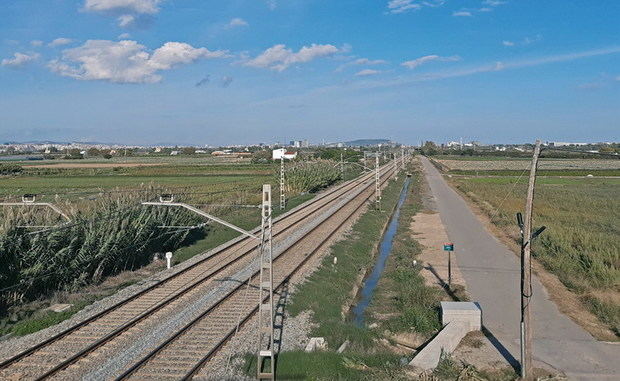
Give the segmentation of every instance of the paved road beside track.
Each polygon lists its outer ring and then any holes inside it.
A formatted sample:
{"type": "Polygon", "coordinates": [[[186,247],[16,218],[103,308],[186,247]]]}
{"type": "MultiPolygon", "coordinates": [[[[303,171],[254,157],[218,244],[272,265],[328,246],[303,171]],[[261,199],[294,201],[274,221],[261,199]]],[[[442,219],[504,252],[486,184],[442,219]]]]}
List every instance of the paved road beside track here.
{"type": "MultiPolygon", "coordinates": [[[[481,304],[484,324],[492,342],[496,339],[496,346],[503,350],[506,357],[514,364],[519,360],[519,311],[520,307],[519,284],[520,274],[518,257],[505,245],[487,231],[460,195],[450,187],[428,159],[420,157],[424,171],[443,223],[446,227],[450,239],[455,245],[455,257],[467,284],[468,290],[473,299],[481,304]]],[[[599,342],[588,333],[562,313],[550,299],[537,277],[533,275],[533,310],[534,356],[535,366],[540,367],[544,364],[563,371],[572,380],[620,380],[620,344],[599,342]]]]}

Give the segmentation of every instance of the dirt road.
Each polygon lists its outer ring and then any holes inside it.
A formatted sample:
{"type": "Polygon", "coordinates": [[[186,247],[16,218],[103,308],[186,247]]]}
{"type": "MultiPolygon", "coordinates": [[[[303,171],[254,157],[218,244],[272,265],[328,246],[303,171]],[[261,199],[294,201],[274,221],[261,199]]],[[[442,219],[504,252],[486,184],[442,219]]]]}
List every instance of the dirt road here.
{"type": "MultiPolygon", "coordinates": [[[[425,174],[450,240],[455,244],[455,258],[464,277],[473,300],[480,302],[483,313],[483,321],[487,335],[510,362],[516,365],[520,356],[519,335],[519,324],[520,296],[519,283],[520,275],[518,258],[507,247],[487,231],[459,194],[448,185],[439,172],[425,157],[421,158],[425,174]]],[[[616,380],[620,378],[620,345],[598,341],[563,314],[549,298],[542,284],[534,276],[533,281],[533,322],[535,367],[541,367],[545,364],[562,371],[572,380],[616,380]]]]}

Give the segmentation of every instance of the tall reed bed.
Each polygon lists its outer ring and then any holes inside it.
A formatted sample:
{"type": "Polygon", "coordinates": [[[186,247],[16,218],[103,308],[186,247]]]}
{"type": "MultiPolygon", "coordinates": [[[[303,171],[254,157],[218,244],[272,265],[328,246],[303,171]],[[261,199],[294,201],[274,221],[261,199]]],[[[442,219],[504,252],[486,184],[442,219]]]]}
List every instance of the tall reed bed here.
{"type": "Polygon", "coordinates": [[[58,223],[56,215],[37,209],[4,209],[0,230],[0,315],[4,315],[9,307],[52,293],[58,290],[76,290],[83,286],[100,281],[106,276],[137,268],[151,262],[154,253],[176,249],[188,239],[191,231],[161,228],[160,226],[184,226],[197,224],[201,218],[176,208],[141,206],[140,201],[154,198],[150,191],[103,196],[89,204],[89,209],[69,210],[72,220],[69,224],[35,234],[29,229],[21,227],[25,225],[58,223]]]}
{"type": "MultiPolygon", "coordinates": [[[[319,160],[315,161],[286,163],[285,174],[285,189],[287,193],[315,192],[331,185],[341,178],[340,170],[335,162],[328,160],[319,160]]],[[[279,172],[277,172],[277,180],[279,183],[279,172]]]]}

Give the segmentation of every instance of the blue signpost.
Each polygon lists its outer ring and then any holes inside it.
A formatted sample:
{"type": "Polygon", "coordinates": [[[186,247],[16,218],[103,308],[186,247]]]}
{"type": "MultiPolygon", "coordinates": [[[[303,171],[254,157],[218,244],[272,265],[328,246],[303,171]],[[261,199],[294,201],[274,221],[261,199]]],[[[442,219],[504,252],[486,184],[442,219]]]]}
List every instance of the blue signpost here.
{"type": "Polygon", "coordinates": [[[451,254],[454,250],[454,244],[452,243],[445,243],[443,246],[444,251],[448,251],[448,288],[451,289],[451,254]]]}

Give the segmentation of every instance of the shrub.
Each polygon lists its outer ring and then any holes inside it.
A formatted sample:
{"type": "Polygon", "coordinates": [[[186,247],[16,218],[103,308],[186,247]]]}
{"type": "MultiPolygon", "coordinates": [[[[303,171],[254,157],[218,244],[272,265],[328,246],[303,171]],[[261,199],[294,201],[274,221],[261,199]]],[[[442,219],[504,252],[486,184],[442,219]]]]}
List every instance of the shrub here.
{"type": "MultiPolygon", "coordinates": [[[[340,170],[336,167],[334,162],[322,160],[311,162],[301,162],[290,165],[285,168],[286,188],[286,192],[294,193],[309,192],[315,192],[331,185],[340,179],[340,170]]],[[[279,171],[277,177],[279,183],[279,171]]]]}
{"type": "Polygon", "coordinates": [[[161,225],[193,225],[200,219],[196,215],[177,209],[140,206],[140,194],[100,199],[89,214],[74,213],[71,223],[66,226],[38,234],[31,234],[19,225],[40,224],[41,215],[36,216],[30,211],[10,211],[5,214],[4,222],[0,229],[0,289],[10,288],[0,293],[0,315],[4,314],[7,308],[18,303],[35,299],[56,290],[74,290],[88,284],[98,282],[106,276],[140,267],[151,261],[153,253],[175,249],[182,245],[189,234],[188,230],[171,230],[160,228],[161,225]]]}
{"type": "Polygon", "coordinates": [[[19,174],[23,172],[23,170],[22,166],[16,164],[8,163],[4,163],[0,164],[0,175],[15,175],[19,174]]]}

